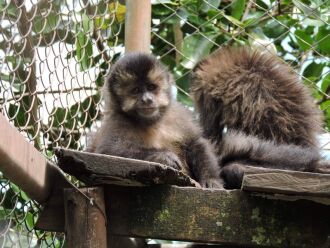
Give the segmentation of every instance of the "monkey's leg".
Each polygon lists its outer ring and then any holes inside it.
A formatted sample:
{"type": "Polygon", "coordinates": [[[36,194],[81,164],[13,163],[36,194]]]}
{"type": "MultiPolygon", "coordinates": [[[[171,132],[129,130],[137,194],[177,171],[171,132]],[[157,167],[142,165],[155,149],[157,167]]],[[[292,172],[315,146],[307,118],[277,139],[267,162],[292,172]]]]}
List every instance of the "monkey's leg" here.
{"type": "Polygon", "coordinates": [[[188,145],[187,150],[187,161],[190,168],[196,180],[200,183],[202,187],[213,188],[223,188],[223,182],[220,176],[220,170],[217,159],[211,146],[208,141],[203,138],[199,138],[194,140],[188,145]]]}
{"type": "Polygon", "coordinates": [[[226,164],[222,169],[220,174],[223,179],[225,183],[225,185],[224,185],[226,189],[240,189],[241,187],[244,174],[245,170],[245,166],[247,165],[249,165],[242,162],[236,161],[226,164]]]}
{"type": "Polygon", "coordinates": [[[321,159],[323,160],[318,161],[316,165],[314,170],[312,171],[319,173],[326,174],[330,174],[330,161],[326,160],[321,159]]]}

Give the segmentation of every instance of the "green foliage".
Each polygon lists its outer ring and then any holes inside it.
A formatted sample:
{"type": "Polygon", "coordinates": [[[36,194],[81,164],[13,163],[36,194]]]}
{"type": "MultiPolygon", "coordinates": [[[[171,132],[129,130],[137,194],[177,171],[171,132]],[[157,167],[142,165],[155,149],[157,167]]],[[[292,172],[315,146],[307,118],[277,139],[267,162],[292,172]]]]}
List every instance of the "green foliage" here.
{"type": "MultiPolygon", "coordinates": [[[[177,97],[183,104],[192,107],[192,102],[189,96],[189,74],[196,62],[221,46],[243,44],[253,45],[272,44],[278,55],[292,66],[302,76],[302,81],[313,89],[314,95],[325,115],[326,125],[330,129],[330,64],[329,60],[330,50],[330,1],[320,0],[255,0],[251,2],[246,0],[154,0],[152,8],[152,52],[159,57],[174,73],[177,85],[177,97]]],[[[47,109],[48,116],[41,122],[40,134],[45,155],[53,158],[53,146],[62,146],[74,149],[81,149],[80,140],[86,136],[82,130],[89,129],[100,117],[99,106],[101,101],[99,93],[93,90],[69,104],[57,105],[48,109],[38,93],[31,97],[24,81],[29,77],[29,67],[36,59],[32,56],[26,56],[24,39],[20,39],[17,28],[12,27],[17,22],[18,14],[14,1],[0,0],[1,25],[0,54],[5,54],[2,61],[11,69],[0,71],[0,87],[11,87],[14,100],[8,101],[5,111],[17,127],[24,127],[25,132],[36,140],[35,127],[31,128],[31,117],[28,113],[35,101],[38,109],[47,109]],[[5,39],[10,40],[9,44],[5,39]]],[[[70,71],[72,77],[79,73],[95,76],[95,87],[100,88],[103,84],[103,78],[109,68],[109,63],[100,51],[104,51],[112,61],[120,55],[124,41],[124,30],[123,25],[126,7],[115,1],[90,1],[87,8],[76,7],[69,13],[63,10],[68,8],[67,1],[54,1],[50,4],[46,1],[40,1],[45,3],[39,7],[36,15],[31,14],[30,32],[26,35],[37,49],[47,47],[53,49],[53,45],[59,42],[73,49],[66,54],[65,61],[75,60],[77,66],[75,72],[70,71]],[[100,47],[98,36],[104,38],[104,47],[100,47]]],[[[0,219],[15,217],[16,229],[22,228],[20,224],[25,222],[24,228],[29,231],[33,228],[36,215],[33,208],[27,204],[31,201],[15,184],[10,184],[1,177],[0,182],[2,186],[2,203],[0,209],[0,219]]],[[[43,236],[46,243],[58,247],[62,247],[62,239],[49,234],[36,233],[38,237],[43,236]]],[[[0,88],[0,107],[5,99],[0,88]]],[[[39,80],[36,86],[43,86],[39,80]]],[[[78,6],[76,0],[71,3],[78,6]]],[[[80,82],[83,87],[85,82],[80,82]]]]}
{"type": "MultiPolygon", "coordinates": [[[[85,130],[91,128],[92,124],[100,118],[99,106],[101,101],[99,92],[95,90],[103,85],[103,78],[109,68],[109,60],[118,57],[119,52],[108,54],[107,60],[100,51],[104,49],[115,49],[123,44],[124,33],[123,24],[126,8],[117,2],[107,3],[100,1],[96,3],[91,3],[85,8],[78,8],[76,0],[69,4],[65,1],[56,1],[52,3],[45,1],[40,2],[37,9],[26,8],[24,13],[11,1],[0,0],[1,23],[0,54],[6,54],[1,58],[0,85],[0,111],[4,111],[9,118],[13,120],[13,124],[21,129],[50,159],[54,158],[53,147],[60,146],[81,150],[83,146],[81,140],[86,137],[85,130]],[[70,70],[70,77],[65,77],[59,72],[51,71],[51,74],[57,77],[57,82],[53,82],[51,78],[47,79],[41,79],[44,69],[50,71],[50,67],[43,69],[41,64],[48,66],[49,60],[40,62],[45,47],[49,53],[54,58],[55,70],[58,63],[69,64],[75,62],[77,66],[70,70]],[[66,87],[65,81],[84,78],[93,74],[95,79],[95,89],[81,90],[77,94],[66,87]],[[59,42],[66,49],[59,51],[62,58],[64,51],[68,51],[64,59],[58,57],[59,42]],[[19,17],[27,15],[29,23],[20,23],[19,17]],[[27,39],[35,47],[35,51],[27,50],[27,39]],[[104,47],[100,47],[98,37],[102,37],[104,47]],[[30,90],[28,79],[33,79],[30,83],[39,93],[34,89],[30,90]],[[32,112],[37,114],[35,124],[32,112]],[[49,104],[57,98],[57,104],[49,104]],[[67,98],[74,96],[74,101],[67,98]],[[24,27],[21,31],[17,26],[24,27]],[[55,52],[55,57],[49,51],[55,52]],[[40,64],[35,63],[38,59],[40,64]],[[70,8],[70,12],[65,11],[70,8]]],[[[1,244],[10,247],[19,234],[28,237],[19,241],[22,247],[36,246],[41,247],[63,247],[63,237],[49,233],[33,230],[38,213],[35,205],[28,196],[15,185],[7,181],[1,174],[0,179],[0,221],[11,224],[5,234],[9,241],[1,244]]],[[[81,81],[79,87],[90,88],[81,81]]]]}
{"type": "Polygon", "coordinates": [[[280,2],[273,0],[256,0],[251,3],[245,0],[223,1],[174,0],[172,1],[157,1],[153,6],[153,18],[162,20],[160,24],[153,27],[154,35],[152,39],[153,53],[160,55],[163,63],[167,64],[175,73],[177,80],[179,101],[191,106],[191,101],[184,91],[189,92],[189,86],[187,82],[189,75],[189,70],[194,67],[196,62],[220,46],[240,44],[255,45],[259,46],[272,43],[273,48],[278,55],[292,66],[302,76],[303,82],[310,86],[313,90],[315,98],[319,101],[327,119],[330,119],[329,104],[321,104],[328,101],[327,95],[330,94],[329,79],[330,64],[328,57],[330,53],[330,33],[329,18],[330,6],[329,1],[317,0],[285,0],[280,2]],[[175,50],[173,48],[176,33],[173,24],[180,23],[183,40],[182,44],[176,45],[175,50]],[[180,60],[174,61],[174,57],[179,55],[180,60]],[[171,14],[171,18],[165,18],[171,14]]]}
{"type": "Polygon", "coordinates": [[[246,1],[244,0],[235,0],[232,5],[231,17],[236,18],[234,19],[240,20],[242,17],[245,9],[246,1]]]}
{"type": "Polygon", "coordinates": [[[76,56],[79,63],[82,71],[88,70],[91,66],[92,63],[93,47],[91,39],[91,33],[93,32],[92,27],[92,22],[87,15],[83,14],[82,17],[82,25],[76,24],[76,31],[77,37],[75,45],[76,45],[76,56]]]}

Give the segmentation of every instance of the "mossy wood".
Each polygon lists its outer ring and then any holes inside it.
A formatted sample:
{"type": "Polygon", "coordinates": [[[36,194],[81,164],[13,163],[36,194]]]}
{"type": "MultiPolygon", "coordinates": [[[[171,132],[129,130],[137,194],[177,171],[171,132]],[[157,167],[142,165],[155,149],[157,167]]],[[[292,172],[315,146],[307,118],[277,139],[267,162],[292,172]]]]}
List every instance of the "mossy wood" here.
{"type": "MultiPolygon", "coordinates": [[[[60,167],[82,180],[88,185],[93,184],[103,184],[105,191],[105,205],[108,221],[107,229],[108,235],[119,235],[161,239],[219,243],[229,245],[279,247],[327,247],[327,238],[330,234],[330,206],[300,199],[315,199],[324,200],[326,205],[329,200],[324,190],[321,196],[316,192],[306,195],[296,192],[292,195],[284,195],[272,194],[267,188],[267,194],[238,191],[212,190],[204,190],[199,188],[156,185],[177,182],[190,184],[191,179],[183,174],[160,164],[103,155],[84,153],[61,149],[57,152],[60,167]],[[143,184],[153,185],[149,187],[135,187],[143,184]],[[278,200],[281,198],[289,201],[278,200]]],[[[59,206],[64,206],[64,202],[57,202],[59,208],[49,207],[44,210],[37,226],[42,229],[64,231],[64,211],[59,206]]],[[[247,175],[254,175],[267,174],[264,170],[249,168],[247,175]]],[[[294,175],[294,173],[283,171],[274,171],[278,173],[294,175]]],[[[329,179],[324,175],[312,174],[325,180],[329,179]]],[[[309,173],[303,175],[309,177],[309,173]]]]}
{"type": "MultiPolygon", "coordinates": [[[[180,240],[200,242],[209,242],[247,247],[296,247],[303,248],[328,247],[327,238],[330,234],[330,206],[315,203],[310,201],[302,200],[291,202],[274,199],[268,199],[261,195],[257,195],[239,190],[232,191],[216,190],[206,190],[188,187],[182,187],[161,185],[149,187],[128,187],[107,185],[105,189],[105,206],[107,218],[107,227],[108,235],[118,235],[175,240],[180,240]]],[[[55,223],[47,222],[50,226],[55,223]]]]}
{"type": "Polygon", "coordinates": [[[277,200],[271,200],[245,192],[240,191],[206,190],[186,187],[166,186],[154,186],[156,187],[133,188],[105,188],[105,202],[108,219],[108,231],[112,234],[163,239],[210,242],[247,246],[260,245],[268,247],[312,247],[326,247],[327,238],[330,234],[330,206],[315,203],[303,200],[292,202],[277,200]]]}

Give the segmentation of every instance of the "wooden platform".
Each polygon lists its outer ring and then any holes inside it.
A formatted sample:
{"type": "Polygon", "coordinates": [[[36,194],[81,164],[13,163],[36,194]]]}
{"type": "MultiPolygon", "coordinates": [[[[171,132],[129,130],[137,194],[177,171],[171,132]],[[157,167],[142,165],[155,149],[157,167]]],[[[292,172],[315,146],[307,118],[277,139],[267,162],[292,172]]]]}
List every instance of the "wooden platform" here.
{"type": "MultiPolygon", "coordinates": [[[[193,187],[196,183],[182,174],[170,168],[158,164],[103,155],[90,154],[61,149],[58,153],[60,167],[82,180],[89,186],[102,184],[104,188],[104,194],[108,235],[119,235],[137,237],[200,242],[207,242],[244,247],[306,247],[315,248],[330,247],[330,196],[330,175],[250,168],[245,176],[242,190],[227,191],[223,190],[212,190],[193,187]],[[147,181],[147,187],[141,187],[142,183],[147,181]],[[180,186],[171,186],[166,184],[179,184],[180,186]],[[182,185],[191,185],[186,188],[182,185]],[[274,183],[282,181],[287,183],[274,183]],[[169,174],[172,178],[168,179],[169,174]]],[[[63,209],[59,209],[63,202],[55,206],[46,207],[38,222],[39,229],[64,231],[63,209]]]]}

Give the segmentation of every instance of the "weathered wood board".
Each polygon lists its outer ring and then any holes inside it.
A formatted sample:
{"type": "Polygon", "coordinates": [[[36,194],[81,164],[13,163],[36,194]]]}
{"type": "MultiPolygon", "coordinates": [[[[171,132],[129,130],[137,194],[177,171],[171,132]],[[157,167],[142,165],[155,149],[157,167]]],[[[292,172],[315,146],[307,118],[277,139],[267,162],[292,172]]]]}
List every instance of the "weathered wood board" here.
{"type": "Polygon", "coordinates": [[[328,174],[311,173],[294,171],[281,170],[260,168],[254,167],[248,167],[243,177],[242,190],[249,191],[258,192],[262,192],[276,194],[278,193],[290,195],[309,196],[323,197],[330,198],[330,175],[328,174]]]}
{"type": "MultiPolygon", "coordinates": [[[[187,187],[168,186],[164,185],[145,187],[127,187],[108,185],[105,189],[105,207],[107,215],[107,225],[108,235],[119,235],[148,238],[202,242],[209,242],[230,245],[241,245],[245,247],[295,247],[304,248],[327,247],[327,238],[330,234],[330,206],[319,204],[304,200],[300,200],[293,202],[265,198],[239,190],[230,191],[220,190],[210,190],[187,187]]],[[[54,230],[63,231],[64,227],[55,226],[60,222],[46,222],[46,230],[54,230]]],[[[65,217],[57,215],[58,221],[65,217]]],[[[56,210],[51,213],[56,215],[56,210]]]]}
{"type": "Polygon", "coordinates": [[[4,116],[0,112],[0,169],[4,176],[16,184],[29,195],[32,199],[36,200],[40,203],[46,202],[54,189],[63,186],[69,186],[70,184],[58,168],[48,161],[46,159],[42,154],[29,143],[17,129],[8,122],[4,116]]]}
{"type": "Polygon", "coordinates": [[[199,187],[199,184],[183,173],[170,167],[157,163],[139,160],[107,155],[82,152],[65,149],[57,149],[55,152],[58,159],[58,164],[61,169],[80,180],[88,185],[113,184],[131,186],[140,186],[160,184],[166,184],[182,186],[195,186],[199,187]]]}
{"type": "MultiPolygon", "coordinates": [[[[292,186],[289,190],[287,185],[275,193],[265,190],[269,194],[253,193],[241,191],[211,190],[189,187],[166,186],[156,184],[169,184],[196,185],[191,179],[183,174],[171,168],[159,164],[110,156],[85,153],[62,149],[57,151],[60,166],[67,172],[74,175],[88,185],[103,184],[105,188],[105,200],[108,228],[108,235],[115,235],[201,242],[210,242],[228,245],[240,245],[244,247],[330,247],[326,238],[330,235],[330,206],[314,203],[300,198],[310,199],[312,198],[329,199],[326,186],[319,192],[317,184],[309,194],[303,177],[322,178],[326,183],[329,175],[324,175],[254,168],[247,167],[247,171],[243,185],[243,190],[250,190],[254,184],[260,185],[259,180],[249,181],[249,176],[278,174],[287,177],[286,175],[301,177],[299,181],[293,179],[293,183],[304,184],[305,189],[302,195],[299,191],[300,186],[292,186]],[[278,193],[286,193],[295,195],[286,195],[288,201],[278,200],[278,193]],[[152,185],[145,187],[123,187],[127,185],[131,186],[152,185]]],[[[64,231],[63,211],[53,207],[45,210],[39,228],[49,230],[64,231]]],[[[257,188],[258,193],[264,191],[257,188]]],[[[60,206],[64,202],[57,202],[60,206]]]]}
{"type": "Polygon", "coordinates": [[[88,187],[80,190],[84,193],[84,195],[74,189],[64,189],[65,218],[66,246],[70,248],[78,247],[81,248],[106,248],[107,246],[106,223],[104,197],[104,192],[102,187],[88,187]],[[92,205],[86,196],[94,200],[92,205]]]}
{"type": "Polygon", "coordinates": [[[105,201],[107,213],[109,234],[136,236],[163,239],[208,242],[237,245],[242,245],[243,247],[260,245],[267,247],[309,247],[313,248],[326,246],[327,239],[330,234],[330,206],[323,205],[303,200],[292,202],[277,200],[271,200],[256,196],[250,193],[240,191],[206,190],[186,187],[166,186],[156,186],[140,188],[105,188],[105,201]]]}

